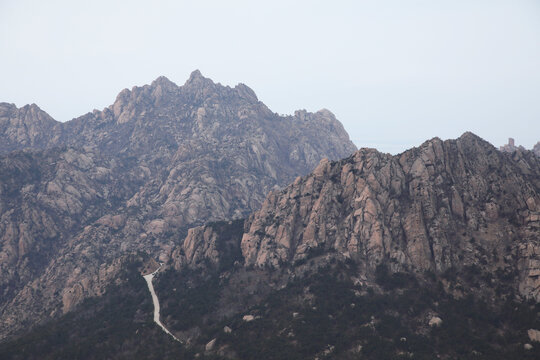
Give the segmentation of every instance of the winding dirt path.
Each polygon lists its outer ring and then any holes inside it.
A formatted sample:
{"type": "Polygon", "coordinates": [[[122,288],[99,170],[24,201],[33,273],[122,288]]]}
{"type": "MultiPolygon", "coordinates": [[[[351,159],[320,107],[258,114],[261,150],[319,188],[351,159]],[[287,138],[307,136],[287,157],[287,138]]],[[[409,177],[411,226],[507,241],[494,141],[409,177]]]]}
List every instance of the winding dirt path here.
{"type": "Polygon", "coordinates": [[[173,339],[181,343],[183,342],[176,337],[161,323],[160,318],[160,307],[159,300],[154,290],[152,282],[154,275],[161,269],[162,263],[159,268],[150,274],[144,275],[143,276],[147,283],[150,292],[152,297],[154,308],[154,322],[166,333],[173,337],[173,339]]]}

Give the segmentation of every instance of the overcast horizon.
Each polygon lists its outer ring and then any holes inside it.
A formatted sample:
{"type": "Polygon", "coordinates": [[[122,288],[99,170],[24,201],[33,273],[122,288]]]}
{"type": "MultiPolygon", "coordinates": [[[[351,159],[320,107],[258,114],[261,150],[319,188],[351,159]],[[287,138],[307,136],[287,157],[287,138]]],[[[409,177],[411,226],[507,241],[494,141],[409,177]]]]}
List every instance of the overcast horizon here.
{"type": "Polygon", "coordinates": [[[257,3],[250,1],[154,1],[126,1],[80,3],[65,1],[8,1],[0,1],[0,67],[1,71],[0,102],[14,103],[18,106],[35,103],[57,120],[66,121],[111,104],[122,89],[147,84],[162,75],[181,86],[196,68],[215,82],[231,86],[241,83],[248,85],[273,112],[292,115],[297,108],[315,111],[325,107],[335,114],[358,147],[372,147],[395,154],[433,137],[455,138],[470,130],[498,147],[513,136],[517,144],[530,149],[540,138],[540,2],[532,0],[506,1],[340,1],[332,2],[312,1],[257,3]]]}

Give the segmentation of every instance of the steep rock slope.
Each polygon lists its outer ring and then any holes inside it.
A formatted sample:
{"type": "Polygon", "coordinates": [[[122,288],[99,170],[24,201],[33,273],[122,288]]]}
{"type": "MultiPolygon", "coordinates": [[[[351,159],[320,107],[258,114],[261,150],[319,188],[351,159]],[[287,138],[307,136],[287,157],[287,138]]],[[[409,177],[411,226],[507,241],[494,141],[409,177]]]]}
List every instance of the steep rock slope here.
{"type": "Polygon", "coordinates": [[[389,261],[395,271],[406,269],[420,271],[430,270],[441,273],[450,268],[482,263],[488,270],[511,269],[518,271],[517,284],[522,295],[540,300],[540,160],[530,152],[518,152],[508,155],[498,152],[493,146],[472,134],[467,133],[455,141],[430,140],[419,147],[395,156],[385,155],[369,149],[361,149],[351,157],[335,163],[323,160],[312,174],[296,181],[284,190],[271,193],[260,210],[250,217],[248,228],[242,239],[242,251],[247,265],[279,267],[281,263],[288,263],[304,259],[315,249],[334,250],[346,257],[353,258],[372,270],[383,261],[389,261]]]}

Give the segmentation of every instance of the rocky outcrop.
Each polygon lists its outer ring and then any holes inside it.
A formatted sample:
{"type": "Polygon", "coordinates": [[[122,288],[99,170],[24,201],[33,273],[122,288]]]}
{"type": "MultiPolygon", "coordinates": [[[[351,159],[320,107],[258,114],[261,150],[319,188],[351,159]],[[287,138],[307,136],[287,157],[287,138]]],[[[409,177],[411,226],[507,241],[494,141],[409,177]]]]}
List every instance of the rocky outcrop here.
{"type": "Polygon", "coordinates": [[[428,325],[431,327],[439,327],[443,324],[443,320],[439,317],[435,316],[429,320],[428,325]]]}
{"type": "Polygon", "coordinates": [[[50,144],[60,141],[62,134],[62,128],[61,124],[52,118],[35,104],[23,106],[22,108],[17,108],[14,104],[0,103],[0,140],[0,153],[28,148],[41,149],[46,148],[50,144]]]}
{"type": "Polygon", "coordinates": [[[527,332],[527,334],[529,338],[532,342],[540,342],[540,331],[535,329],[529,329],[527,332]]]}
{"type": "Polygon", "coordinates": [[[540,141],[538,142],[537,142],[534,146],[532,150],[533,152],[536,156],[540,157],[540,141]]]}
{"type": "Polygon", "coordinates": [[[233,221],[214,223],[189,229],[188,233],[182,244],[174,249],[171,256],[172,265],[177,270],[181,270],[185,268],[198,269],[218,269],[243,262],[240,250],[240,240],[244,231],[244,220],[237,220],[233,221]]]}
{"type": "Polygon", "coordinates": [[[351,258],[364,265],[367,277],[373,274],[377,264],[388,263],[393,271],[430,271],[441,273],[449,269],[479,264],[487,271],[517,271],[516,287],[523,296],[540,300],[540,164],[539,159],[529,152],[515,152],[509,155],[498,152],[494,147],[471,133],[467,133],[456,140],[445,141],[435,138],[420,146],[396,156],[381,153],[371,149],[361,149],[352,156],[337,162],[323,160],[309,176],[297,178],[294,183],[283,190],[270,193],[260,209],[249,218],[241,243],[242,253],[247,266],[276,267],[306,259],[316,252],[334,252],[345,258],[351,258]]]}

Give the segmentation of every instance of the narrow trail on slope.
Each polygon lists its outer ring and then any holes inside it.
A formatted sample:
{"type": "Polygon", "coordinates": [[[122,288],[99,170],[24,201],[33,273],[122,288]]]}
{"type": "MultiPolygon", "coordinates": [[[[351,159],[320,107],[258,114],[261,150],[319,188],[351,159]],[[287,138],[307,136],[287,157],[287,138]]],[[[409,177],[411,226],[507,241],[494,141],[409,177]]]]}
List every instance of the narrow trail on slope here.
{"type": "Polygon", "coordinates": [[[161,269],[162,263],[159,268],[150,274],[144,275],[143,276],[147,283],[150,292],[152,297],[154,308],[154,322],[159,326],[160,326],[163,331],[173,337],[173,339],[181,343],[183,342],[176,337],[161,323],[160,318],[160,308],[159,301],[154,289],[152,282],[154,275],[161,269]]]}

